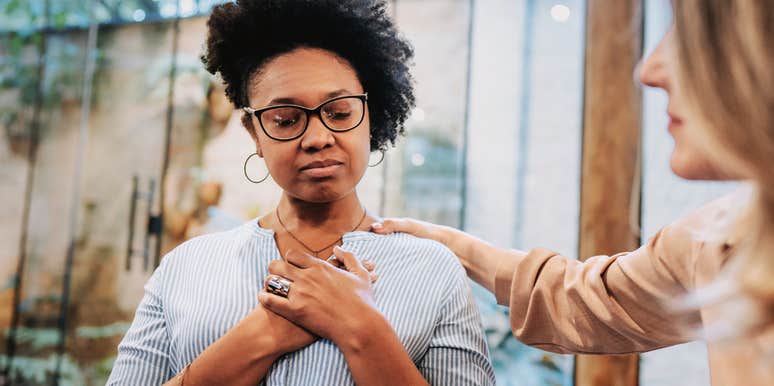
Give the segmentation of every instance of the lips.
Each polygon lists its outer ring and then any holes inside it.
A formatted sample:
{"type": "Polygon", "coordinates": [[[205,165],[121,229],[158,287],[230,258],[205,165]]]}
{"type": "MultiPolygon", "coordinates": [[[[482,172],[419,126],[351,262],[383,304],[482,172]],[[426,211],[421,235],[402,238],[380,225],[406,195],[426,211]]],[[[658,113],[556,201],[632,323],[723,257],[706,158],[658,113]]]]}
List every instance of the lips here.
{"type": "Polygon", "coordinates": [[[320,161],[315,161],[307,164],[300,168],[300,172],[312,178],[323,178],[332,177],[336,172],[339,168],[343,166],[343,162],[330,159],[320,161]]]}
{"type": "Polygon", "coordinates": [[[668,130],[671,132],[682,125],[683,122],[681,118],[676,115],[671,109],[668,109],[667,113],[670,119],[668,127],[668,130]]]}
{"type": "Polygon", "coordinates": [[[315,161],[307,164],[300,168],[301,171],[312,169],[320,168],[324,168],[337,165],[342,165],[343,163],[339,161],[330,159],[326,159],[328,160],[319,161],[315,161]]]}
{"type": "Polygon", "coordinates": [[[682,119],[676,115],[672,113],[668,113],[668,115],[673,122],[678,123],[682,123],[682,119]]]}

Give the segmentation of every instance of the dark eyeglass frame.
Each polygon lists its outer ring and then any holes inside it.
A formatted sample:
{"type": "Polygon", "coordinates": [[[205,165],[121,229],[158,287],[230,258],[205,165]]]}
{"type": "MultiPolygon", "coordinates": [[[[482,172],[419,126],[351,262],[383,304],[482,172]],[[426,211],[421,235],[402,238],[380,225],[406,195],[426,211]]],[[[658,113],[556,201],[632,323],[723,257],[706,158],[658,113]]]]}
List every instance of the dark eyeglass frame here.
{"type": "Polygon", "coordinates": [[[366,106],[367,108],[368,93],[363,94],[349,95],[344,95],[332,98],[324,101],[314,108],[308,108],[303,106],[292,104],[273,105],[258,109],[254,109],[250,107],[241,108],[247,113],[255,116],[258,121],[261,128],[266,135],[271,138],[278,141],[291,141],[303,136],[307,130],[312,114],[316,114],[324,126],[329,130],[333,132],[340,133],[346,132],[354,129],[360,125],[364,119],[366,106]],[[289,107],[296,108],[305,112],[306,116],[306,120],[304,128],[295,136],[288,138],[277,138],[271,135],[265,128],[261,119],[261,115],[265,112],[270,110],[289,107]],[[350,128],[341,130],[332,128],[328,126],[322,116],[321,112],[323,106],[331,102],[349,98],[354,98],[360,100],[363,108],[360,118],[356,124],[350,128]]]}

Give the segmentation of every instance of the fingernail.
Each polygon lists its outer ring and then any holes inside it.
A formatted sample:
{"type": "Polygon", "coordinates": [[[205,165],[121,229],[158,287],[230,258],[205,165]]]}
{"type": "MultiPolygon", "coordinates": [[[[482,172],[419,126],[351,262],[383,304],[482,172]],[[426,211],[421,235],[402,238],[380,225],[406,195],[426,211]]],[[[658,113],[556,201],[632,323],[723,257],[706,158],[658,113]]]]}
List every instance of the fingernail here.
{"type": "Polygon", "coordinates": [[[376,223],[371,224],[371,227],[374,229],[379,229],[383,228],[383,225],[380,223],[376,222],[376,223]]]}

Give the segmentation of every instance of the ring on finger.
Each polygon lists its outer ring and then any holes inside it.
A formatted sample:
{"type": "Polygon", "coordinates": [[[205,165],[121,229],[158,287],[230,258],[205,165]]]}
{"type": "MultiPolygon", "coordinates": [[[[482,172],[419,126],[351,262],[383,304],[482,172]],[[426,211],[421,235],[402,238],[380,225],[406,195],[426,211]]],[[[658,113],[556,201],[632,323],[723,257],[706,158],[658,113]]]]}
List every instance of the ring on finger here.
{"type": "Polygon", "coordinates": [[[267,292],[283,297],[287,298],[289,294],[292,282],[292,281],[280,276],[271,276],[266,283],[266,288],[267,292]]]}

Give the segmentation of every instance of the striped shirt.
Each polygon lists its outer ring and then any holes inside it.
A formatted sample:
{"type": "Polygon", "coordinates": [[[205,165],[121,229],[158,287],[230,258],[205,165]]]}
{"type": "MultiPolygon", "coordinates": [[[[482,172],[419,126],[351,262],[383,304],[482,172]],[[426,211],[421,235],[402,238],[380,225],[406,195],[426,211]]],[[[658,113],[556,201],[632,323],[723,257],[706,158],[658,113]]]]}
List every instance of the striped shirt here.
{"type": "MultiPolygon", "coordinates": [[[[255,220],[231,230],[197,237],[178,246],[165,257],[146,285],[145,294],[136,312],[134,321],[118,348],[118,356],[107,385],[159,385],[171,378],[257,306],[257,296],[268,273],[268,262],[280,258],[273,231],[261,228],[255,220]]],[[[462,267],[452,252],[439,243],[404,234],[378,235],[368,232],[351,232],[343,236],[343,248],[352,252],[360,260],[374,260],[379,278],[373,286],[376,305],[389,322],[419,370],[431,385],[489,385],[495,382],[479,314],[462,267]]],[[[354,385],[343,355],[332,341],[321,339],[311,345],[282,357],[273,364],[261,384],[269,385],[354,385]]]]}

